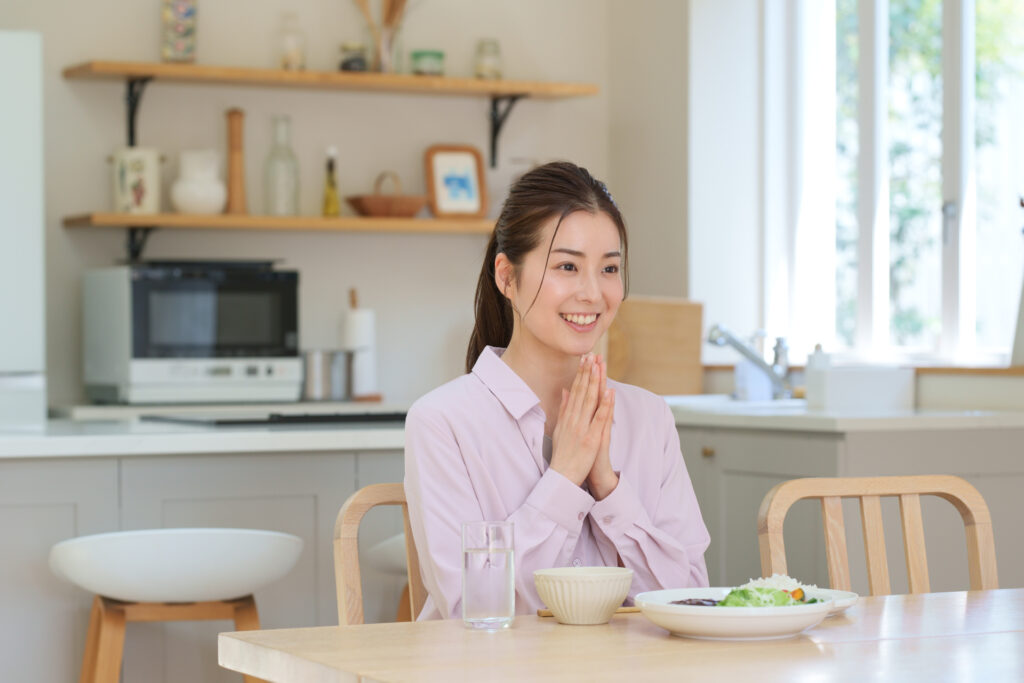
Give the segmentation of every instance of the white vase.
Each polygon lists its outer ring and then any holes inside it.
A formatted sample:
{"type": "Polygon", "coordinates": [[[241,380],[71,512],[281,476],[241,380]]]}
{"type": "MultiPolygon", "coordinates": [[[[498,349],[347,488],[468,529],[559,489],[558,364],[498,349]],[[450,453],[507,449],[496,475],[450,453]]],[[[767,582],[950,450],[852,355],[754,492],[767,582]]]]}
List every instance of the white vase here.
{"type": "Polygon", "coordinates": [[[179,178],[172,184],[170,197],[172,205],[179,213],[194,214],[215,214],[223,211],[227,194],[225,185],[219,176],[219,154],[214,150],[194,150],[180,152],[179,178]]]}

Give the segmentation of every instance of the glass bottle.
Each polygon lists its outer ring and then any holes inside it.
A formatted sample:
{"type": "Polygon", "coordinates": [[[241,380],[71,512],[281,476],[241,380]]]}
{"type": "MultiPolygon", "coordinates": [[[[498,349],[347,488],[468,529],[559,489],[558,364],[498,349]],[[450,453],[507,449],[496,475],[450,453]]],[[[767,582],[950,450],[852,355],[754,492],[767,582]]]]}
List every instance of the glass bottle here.
{"type": "Polygon", "coordinates": [[[334,217],[340,215],[340,201],[337,186],[336,175],[335,171],[336,165],[337,149],[332,146],[327,148],[326,174],[323,201],[322,215],[326,217],[334,217]]]}
{"type": "Polygon", "coordinates": [[[264,193],[266,214],[279,216],[298,215],[299,177],[297,160],[290,146],[290,118],[282,115],[273,117],[273,143],[267,158],[265,168],[265,184],[264,193]]]}
{"type": "Polygon", "coordinates": [[[306,37],[298,23],[298,15],[293,12],[286,12],[282,16],[279,47],[280,51],[279,58],[280,68],[286,70],[305,70],[306,56],[306,37]]]}

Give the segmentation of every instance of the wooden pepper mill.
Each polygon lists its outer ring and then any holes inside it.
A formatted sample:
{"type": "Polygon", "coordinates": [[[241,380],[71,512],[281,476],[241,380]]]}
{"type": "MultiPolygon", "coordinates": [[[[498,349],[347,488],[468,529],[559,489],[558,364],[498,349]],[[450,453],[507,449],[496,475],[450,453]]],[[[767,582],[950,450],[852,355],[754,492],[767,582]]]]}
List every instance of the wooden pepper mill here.
{"type": "Polygon", "coordinates": [[[244,111],[238,108],[233,108],[226,111],[228,131],[228,192],[226,208],[225,212],[231,214],[247,214],[244,171],[243,136],[244,111]]]}

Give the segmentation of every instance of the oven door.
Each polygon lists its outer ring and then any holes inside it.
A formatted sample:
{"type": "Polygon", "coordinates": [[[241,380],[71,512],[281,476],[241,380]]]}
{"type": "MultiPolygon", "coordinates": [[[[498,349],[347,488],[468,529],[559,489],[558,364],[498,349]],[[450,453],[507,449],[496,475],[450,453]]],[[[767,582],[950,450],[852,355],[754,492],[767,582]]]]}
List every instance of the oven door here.
{"type": "Polygon", "coordinates": [[[238,269],[157,269],[137,268],[132,271],[132,306],[133,358],[289,357],[298,355],[297,312],[298,273],[291,271],[269,271],[238,269]]]}

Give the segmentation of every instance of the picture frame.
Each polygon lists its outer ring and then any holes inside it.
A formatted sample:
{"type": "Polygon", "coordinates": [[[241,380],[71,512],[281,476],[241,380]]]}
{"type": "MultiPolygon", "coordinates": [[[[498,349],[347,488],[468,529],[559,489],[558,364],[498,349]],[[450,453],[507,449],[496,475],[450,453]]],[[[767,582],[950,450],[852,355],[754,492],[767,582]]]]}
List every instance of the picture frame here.
{"type": "Polygon", "coordinates": [[[428,148],[424,155],[429,206],[435,216],[441,218],[463,217],[468,218],[479,218],[485,216],[487,209],[487,196],[483,157],[478,149],[470,145],[438,144],[428,148]]]}

